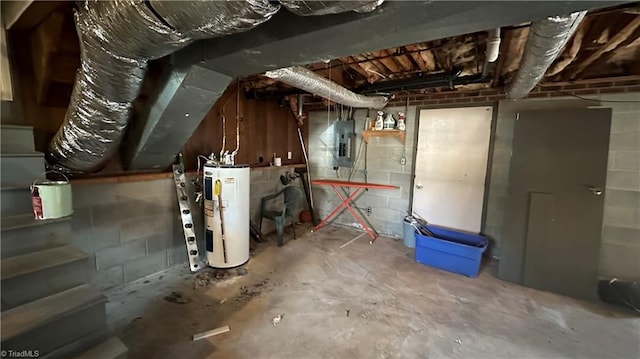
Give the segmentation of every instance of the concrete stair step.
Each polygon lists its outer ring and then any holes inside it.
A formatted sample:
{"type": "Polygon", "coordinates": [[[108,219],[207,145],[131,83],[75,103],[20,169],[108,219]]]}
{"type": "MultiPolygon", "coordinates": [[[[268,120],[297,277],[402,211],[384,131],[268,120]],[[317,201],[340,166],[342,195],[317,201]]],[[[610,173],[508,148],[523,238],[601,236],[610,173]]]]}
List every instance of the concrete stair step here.
{"type": "Polygon", "coordinates": [[[25,153],[18,153],[4,154],[0,155],[0,171],[1,169],[0,180],[2,181],[3,187],[12,186],[10,187],[28,186],[39,176],[45,171],[45,165],[44,154],[39,152],[27,152],[25,153]]]}
{"type": "Polygon", "coordinates": [[[60,348],[70,344],[92,333],[106,330],[105,297],[101,294],[90,284],[84,284],[0,313],[0,323],[1,327],[0,338],[3,350],[10,351],[37,350],[40,356],[44,356],[60,348]]]}
{"type": "Polygon", "coordinates": [[[35,220],[32,214],[23,214],[25,215],[5,216],[0,217],[0,229],[1,233],[0,240],[0,256],[2,259],[15,256],[68,244],[72,237],[71,217],[48,220],[35,220]]]}
{"type": "Polygon", "coordinates": [[[35,152],[34,141],[33,127],[29,126],[13,125],[2,125],[0,128],[0,147],[2,155],[13,153],[35,152]]]}
{"type": "Polygon", "coordinates": [[[11,187],[5,187],[3,182],[3,187],[0,191],[0,213],[2,217],[19,215],[32,213],[31,196],[29,186],[11,187]]]}
{"type": "Polygon", "coordinates": [[[2,300],[2,312],[21,305],[80,285],[89,282],[91,270],[87,254],[72,245],[67,245],[2,259],[0,263],[0,276],[2,288],[1,296],[2,300]]]}
{"type": "Polygon", "coordinates": [[[113,336],[87,351],[74,358],[77,359],[108,359],[125,358],[128,351],[127,347],[124,344],[119,338],[113,336]]]}
{"type": "Polygon", "coordinates": [[[66,345],[58,348],[51,352],[39,358],[45,359],[72,358],[83,353],[100,344],[109,338],[110,338],[111,334],[108,330],[102,330],[100,331],[93,332],[78,339],[77,340],[66,345]]]}

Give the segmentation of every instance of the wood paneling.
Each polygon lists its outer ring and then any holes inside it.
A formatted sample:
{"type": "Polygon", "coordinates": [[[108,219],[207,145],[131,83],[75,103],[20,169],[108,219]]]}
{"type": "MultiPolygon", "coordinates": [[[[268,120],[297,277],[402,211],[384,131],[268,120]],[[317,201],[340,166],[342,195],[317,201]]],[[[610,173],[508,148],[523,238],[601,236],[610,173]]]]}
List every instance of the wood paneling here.
{"type": "MultiPolygon", "coordinates": [[[[240,147],[236,159],[236,163],[247,164],[254,166],[265,165],[272,161],[274,152],[281,158],[283,165],[289,164],[304,163],[303,153],[298,138],[296,121],[290,110],[288,103],[284,102],[281,106],[279,101],[246,99],[242,92],[237,96],[236,85],[232,84],[205,117],[195,132],[185,145],[182,151],[186,167],[191,170],[197,167],[197,154],[207,155],[213,152],[218,158],[222,147],[223,130],[222,125],[222,114],[226,116],[226,150],[233,151],[236,147],[236,106],[239,106],[240,140],[240,147]],[[292,152],[292,159],[287,159],[288,151],[292,152]],[[258,161],[262,156],[263,162],[258,161]]],[[[306,122],[301,128],[306,142],[308,134],[308,126],[306,122]]]]}

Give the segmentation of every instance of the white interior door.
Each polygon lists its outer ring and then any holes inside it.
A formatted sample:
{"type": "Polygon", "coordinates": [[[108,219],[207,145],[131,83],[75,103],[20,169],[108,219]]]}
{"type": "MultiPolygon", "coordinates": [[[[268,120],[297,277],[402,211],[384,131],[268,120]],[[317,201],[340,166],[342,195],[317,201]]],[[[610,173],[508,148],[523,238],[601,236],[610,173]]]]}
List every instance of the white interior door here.
{"type": "Polygon", "coordinates": [[[481,223],[490,137],[492,113],[492,106],[420,110],[418,141],[415,174],[415,185],[413,191],[413,211],[432,224],[478,233],[481,229],[481,223]]]}

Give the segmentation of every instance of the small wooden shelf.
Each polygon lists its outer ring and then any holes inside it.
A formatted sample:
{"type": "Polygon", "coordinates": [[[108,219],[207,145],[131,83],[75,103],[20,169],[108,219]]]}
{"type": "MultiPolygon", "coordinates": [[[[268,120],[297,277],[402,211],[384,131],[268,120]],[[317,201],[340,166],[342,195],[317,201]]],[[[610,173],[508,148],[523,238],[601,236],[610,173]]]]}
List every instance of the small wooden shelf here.
{"type": "Polygon", "coordinates": [[[405,137],[406,131],[394,130],[366,130],[362,132],[363,139],[368,144],[370,137],[395,137],[399,138],[402,143],[405,144],[405,137]]]}

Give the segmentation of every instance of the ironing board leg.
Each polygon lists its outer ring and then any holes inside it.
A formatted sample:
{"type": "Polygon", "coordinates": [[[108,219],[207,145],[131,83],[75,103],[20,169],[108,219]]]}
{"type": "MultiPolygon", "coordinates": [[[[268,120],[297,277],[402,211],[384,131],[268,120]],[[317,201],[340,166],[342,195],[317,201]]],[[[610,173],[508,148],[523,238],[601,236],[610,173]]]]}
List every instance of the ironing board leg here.
{"type": "Polygon", "coordinates": [[[376,237],[362,219],[358,215],[353,209],[350,204],[351,200],[354,196],[354,194],[358,193],[362,188],[357,188],[352,195],[345,199],[345,198],[333,185],[332,187],[338,196],[343,202],[343,204],[350,212],[356,221],[361,225],[365,232],[369,235],[371,239],[370,243],[374,243],[372,242],[375,241],[376,237]]]}
{"type": "Polygon", "coordinates": [[[348,202],[350,201],[359,193],[360,189],[358,189],[351,194],[346,200],[339,194],[336,188],[332,184],[331,188],[332,187],[342,200],[342,203],[339,205],[325,218],[313,229],[314,232],[318,230],[324,226],[327,223],[336,215],[341,212],[342,208],[346,206],[347,208],[348,206],[348,202]]]}

